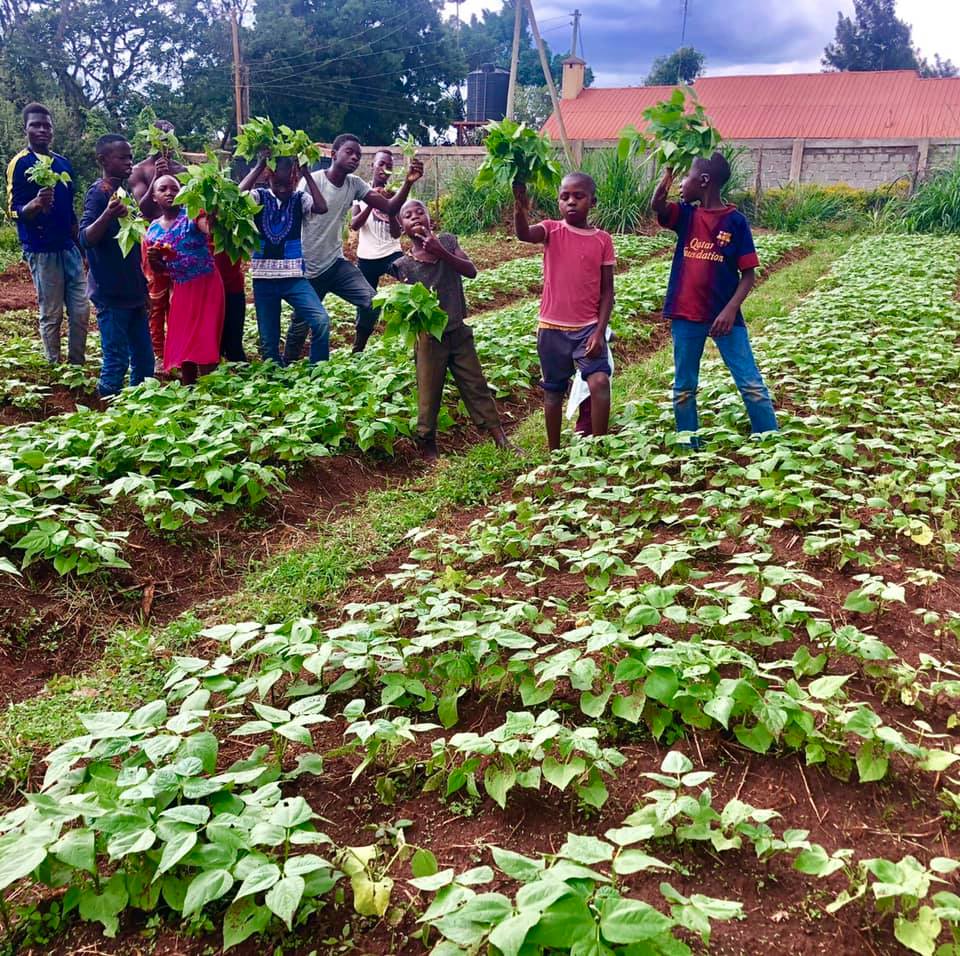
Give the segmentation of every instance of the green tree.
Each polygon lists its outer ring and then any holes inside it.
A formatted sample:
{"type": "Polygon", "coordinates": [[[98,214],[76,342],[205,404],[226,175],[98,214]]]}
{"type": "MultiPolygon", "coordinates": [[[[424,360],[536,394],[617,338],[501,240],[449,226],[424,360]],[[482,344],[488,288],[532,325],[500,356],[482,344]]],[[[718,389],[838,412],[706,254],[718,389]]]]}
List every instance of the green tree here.
{"type": "MultiPolygon", "coordinates": [[[[505,0],[499,11],[484,10],[480,19],[475,15],[460,28],[460,45],[466,60],[467,70],[474,70],[487,62],[506,69],[510,63],[515,15],[514,0],[505,0]]],[[[543,86],[545,82],[539,56],[530,30],[527,16],[524,11],[521,22],[521,40],[518,67],[518,84],[525,86],[543,86]]],[[[545,47],[552,76],[558,87],[562,80],[562,61],[566,54],[553,53],[545,41],[545,47]]],[[[593,83],[593,71],[588,67],[585,72],[585,87],[593,83]]]]}
{"type": "Polygon", "coordinates": [[[918,66],[921,76],[932,78],[949,78],[956,77],[960,71],[956,65],[949,59],[942,60],[939,55],[935,53],[932,65],[926,58],[919,58],[918,62],[918,66]]]}
{"type": "Polygon", "coordinates": [[[552,102],[547,86],[542,84],[538,86],[518,84],[515,94],[514,111],[514,117],[518,122],[522,122],[535,129],[541,128],[553,112],[552,102]]]}
{"type": "Polygon", "coordinates": [[[863,71],[909,69],[919,69],[925,75],[951,76],[956,74],[956,69],[950,61],[941,61],[938,55],[932,67],[913,46],[911,26],[896,16],[895,0],[854,0],[854,18],[838,13],[835,39],[825,48],[822,64],[827,71],[863,71]]]}
{"type": "Polygon", "coordinates": [[[78,118],[86,110],[101,108],[117,123],[132,110],[131,95],[153,81],[178,82],[180,65],[193,49],[190,40],[208,25],[212,17],[209,3],[186,0],[39,0],[22,6],[9,18],[0,18],[0,40],[4,64],[15,85],[9,92],[15,100],[56,91],[78,118]]]}
{"type": "Polygon", "coordinates": [[[390,143],[401,130],[424,142],[460,115],[455,89],[466,70],[452,29],[441,21],[437,0],[405,0],[400,4],[387,0],[260,0],[256,9],[256,27],[244,33],[244,61],[249,65],[251,112],[268,114],[276,121],[305,129],[319,139],[328,140],[347,129],[369,143],[390,143]]]}
{"type": "Polygon", "coordinates": [[[673,85],[679,83],[690,83],[704,73],[705,56],[693,47],[683,46],[673,53],[656,58],[645,81],[645,85],[649,86],[660,85],[673,85]]]}

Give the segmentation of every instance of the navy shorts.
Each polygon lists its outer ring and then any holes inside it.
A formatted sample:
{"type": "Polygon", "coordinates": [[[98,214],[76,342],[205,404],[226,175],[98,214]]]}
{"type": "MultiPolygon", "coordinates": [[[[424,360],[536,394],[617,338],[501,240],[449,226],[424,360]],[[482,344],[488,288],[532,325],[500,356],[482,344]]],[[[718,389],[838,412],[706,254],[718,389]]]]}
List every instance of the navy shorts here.
{"type": "Polygon", "coordinates": [[[548,392],[565,393],[577,368],[584,380],[594,373],[601,372],[611,375],[607,343],[605,341],[602,354],[596,358],[586,358],[587,343],[597,327],[595,323],[582,328],[567,330],[548,328],[538,328],[537,344],[542,376],[541,387],[548,392]]]}

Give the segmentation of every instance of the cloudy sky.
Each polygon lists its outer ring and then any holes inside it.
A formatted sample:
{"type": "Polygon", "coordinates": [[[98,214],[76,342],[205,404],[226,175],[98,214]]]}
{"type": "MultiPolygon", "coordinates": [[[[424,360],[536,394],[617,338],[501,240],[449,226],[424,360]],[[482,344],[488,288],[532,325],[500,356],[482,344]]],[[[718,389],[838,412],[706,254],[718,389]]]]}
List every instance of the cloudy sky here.
{"type": "MultiPolygon", "coordinates": [[[[788,3],[751,0],[688,0],[686,42],[705,53],[707,71],[710,75],[818,71],[823,48],[833,37],[838,10],[852,14],[853,0],[796,0],[788,3]]],[[[680,45],[682,0],[533,0],[544,37],[556,51],[570,49],[570,12],[576,5],[582,11],[583,51],[601,86],[624,86],[642,83],[654,58],[680,45]]],[[[913,26],[913,39],[923,54],[932,60],[934,52],[960,65],[960,0],[897,0],[898,15],[913,26]]],[[[460,9],[463,19],[486,8],[499,9],[501,0],[461,0],[460,9]]],[[[447,11],[453,15],[456,5],[448,2],[447,11]]]]}

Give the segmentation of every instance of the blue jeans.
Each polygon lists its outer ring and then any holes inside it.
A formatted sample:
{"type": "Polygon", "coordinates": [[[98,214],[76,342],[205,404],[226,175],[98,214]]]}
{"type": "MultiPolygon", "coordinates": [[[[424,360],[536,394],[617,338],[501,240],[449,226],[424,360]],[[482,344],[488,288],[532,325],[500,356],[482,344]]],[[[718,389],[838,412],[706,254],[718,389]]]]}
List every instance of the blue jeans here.
{"type": "MultiPolygon", "coordinates": [[[[716,337],[714,341],[743,399],[754,433],[776,431],[778,427],[770,396],[754,359],[746,327],[738,324],[726,335],[716,337]]],[[[698,386],[700,362],[711,324],[677,319],[671,319],[671,332],[673,340],[675,373],[673,392],[673,401],[677,430],[683,432],[696,432],[698,428],[696,396],[698,386]]]]}
{"type": "MultiPolygon", "coordinates": [[[[357,267],[342,257],[319,275],[308,280],[322,303],[327,293],[331,292],[357,307],[357,331],[364,334],[364,343],[376,325],[377,313],[371,306],[374,290],[357,267]]],[[[297,308],[288,330],[284,358],[287,363],[294,361],[301,356],[308,326],[306,319],[297,308]]]]}
{"type": "MultiPolygon", "coordinates": [[[[329,318],[320,300],[308,280],[302,277],[274,279],[254,279],[253,284],[253,293],[260,339],[261,354],[264,360],[271,360],[281,365],[287,364],[288,357],[281,358],[279,350],[281,307],[281,302],[286,301],[294,310],[296,315],[313,333],[310,352],[310,362],[315,363],[329,359],[329,318]]],[[[300,341],[302,349],[303,337],[300,341]]]]}
{"type": "Polygon", "coordinates": [[[81,254],[74,245],[64,251],[42,253],[24,252],[24,258],[29,268],[37,295],[40,313],[39,326],[41,340],[46,360],[52,363],[61,362],[61,329],[65,307],[68,321],[68,361],[73,364],[84,364],[90,308],[86,290],[86,280],[81,254]]]}
{"type": "Polygon", "coordinates": [[[104,397],[116,394],[122,389],[128,368],[130,372],[130,386],[138,385],[147,377],[152,377],[154,372],[154,357],[149,328],[146,306],[132,308],[106,308],[96,314],[101,339],[102,363],[98,387],[99,394],[104,397]]]}

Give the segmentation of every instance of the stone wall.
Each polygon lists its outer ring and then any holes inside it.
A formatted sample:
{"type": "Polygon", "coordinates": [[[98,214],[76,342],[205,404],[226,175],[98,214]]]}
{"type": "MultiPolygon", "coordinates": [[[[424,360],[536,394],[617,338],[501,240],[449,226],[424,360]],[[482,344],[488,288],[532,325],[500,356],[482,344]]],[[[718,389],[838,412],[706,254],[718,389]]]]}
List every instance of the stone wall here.
{"type": "MultiPolygon", "coordinates": [[[[778,188],[793,182],[827,185],[842,184],[861,189],[872,189],[905,178],[911,182],[918,174],[922,176],[955,161],[960,155],[960,138],[948,141],[903,140],[884,142],[873,141],[785,140],[745,141],[736,144],[744,150],[741,161],[747,181],[746,188],[753,189],[756,184],[757,165],[760,164],[760,184],[762,189],[778,188]]],[[[424,147],[417,152],[424,163],[425,177],[415,192],[421,197],[431,199],[447,189],[458,168],[473,175],[485,156],[483,147],[451,147],[424,147]]],[[[612,148],[615,144],[609,141],[576,141],[572,144],[575,156],[581,157],[594,150],[612,148]]],[[[373,157],[379,147],[365,147],[359,174],[369,181],[373,157]]],[[[398,151],[393,151],[398,169],[404,161],[398,151]]]]}

